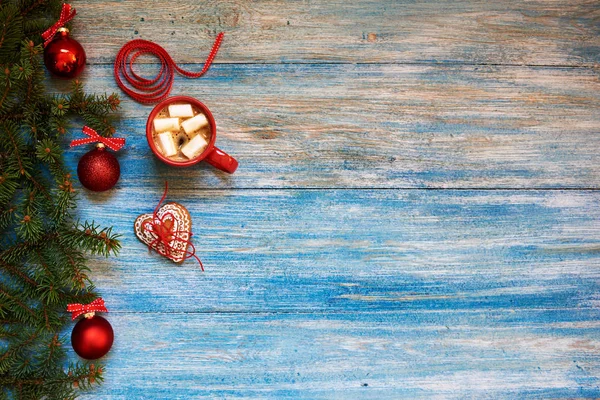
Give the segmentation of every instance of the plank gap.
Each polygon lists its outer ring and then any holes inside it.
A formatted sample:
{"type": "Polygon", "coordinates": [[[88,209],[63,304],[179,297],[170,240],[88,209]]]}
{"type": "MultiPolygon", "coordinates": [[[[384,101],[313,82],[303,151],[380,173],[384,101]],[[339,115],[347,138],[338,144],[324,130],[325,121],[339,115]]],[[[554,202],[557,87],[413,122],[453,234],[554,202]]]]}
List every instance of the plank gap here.
{"type": "MultiPolygon", "coordinates": [[[[438,66],[449,67],[453,66],[466,67],[472,66],[493,67],[537,68],[552,69],[584,69],[597,70],[599,66],[593,65],[555,64],[530,64],[508,63],[483,63],[461,62],[385,62],[366,62],[326,61],[320,62],[310,61],[274,62],[267,61],[263,62],[214,62],[210,65],[238,65],[242,66],[246,65],[250,66],[259,65],[317,65],[321,66],[352,65],[386,65],[409,66],[438,66]]],[[[113,66],[114,62],[88,62],[87,66],[113,66]]],[[[161,63],[136,61],[136,65],[153,66],[160,66],[161,63]]],[[[177,63],[178,66],[204,65],[204,61],[195,63],[177,63]]]]}

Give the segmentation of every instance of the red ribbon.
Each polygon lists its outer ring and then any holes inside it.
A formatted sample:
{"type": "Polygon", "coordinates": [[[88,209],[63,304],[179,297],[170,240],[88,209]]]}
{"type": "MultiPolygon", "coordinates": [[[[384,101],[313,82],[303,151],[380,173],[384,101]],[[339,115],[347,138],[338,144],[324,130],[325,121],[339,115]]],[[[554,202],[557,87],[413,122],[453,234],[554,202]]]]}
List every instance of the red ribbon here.
{"type": "Polygon", "coordinates": [[[59,28],[63,27],[63,26],[74,18],[76,14],[76,10],[69,4],[64,3],[62,6],[61,13],[58,21],[48,29],[41,35],[44,40],[44,47],[46,47],[52,40],[59,28]]]}
{"type": "Polygon", "coordinates": [[[113,151],[117,151],[122,148],[125,144],[125,138],[106,138],[101,136],[93,129],[87,126],[82,127],[82,132],[90,137],[84,138],[74,140],[70,143],[70,147],[73,147],[85,144],[98,142],[102,143],[113,151]]]}
{"type": "Polygon", "coordinates": [[[153,212],[153,219],[152,223],[147,224],[143,227],[157,238],[148,245],[149,249],[153,249],[163,256],[170,258],[172,257],[172,251],[183,252],[184,256],[183,259],[195,258],[198,262],[203,272],[204,270],[203,265],[200,259],[195,255],[196,251],[194,246],[189,239],[193,233],[186,231],[174,231],[172,226],[166,226],[165,220],[175,220],[173,213],[167,212],[160,217],[158,217],[157,213],[166,197],[169,183],[165,182],[165,190],[161,199],[153,212]],[[173,243],[176,239],[185,243],[185,250],[175,249],[173,243]],[[182,238],[185,233],[188,239],[182,238]],[[187,251],[188,247],[191,247],[192,251],[187,251]],[[164,246],[159,246],[161,244],[164,246]]]}
{"type": "Polygon", "coordinates": [[[223,39],[224,33],[220,32],[217,36],[207,59],[202,70],[197,73],[186,71],[177,66],[175,62],[164,48],[153,42],[141,39],[132,40],[124,45],[117,54],[114,65],[114,73],[117,84],[123,91],[135,100],[141,103],[153,103],[161,101],[168,96],[171,90],[173,83],[175,71],[188,78],[197,78],[203,75],[210,67],[217,53],[223,39]],[[160,60],[161,66],[159,71],[155,77],[151,79],[144,78],[137,74],[133,70],[133,64],[140,55],[149,54],[153,55],[160,60]]]}
{"type": "Polygon", "coordinates": [[[86,305],[78,303],[70,304],[67,305],[67,311],[72,313],[72,320],[76,319],[78,316],[92,312],[108,312],[105,306],[104,300],[102,298],[98,298],[86,305]]]}

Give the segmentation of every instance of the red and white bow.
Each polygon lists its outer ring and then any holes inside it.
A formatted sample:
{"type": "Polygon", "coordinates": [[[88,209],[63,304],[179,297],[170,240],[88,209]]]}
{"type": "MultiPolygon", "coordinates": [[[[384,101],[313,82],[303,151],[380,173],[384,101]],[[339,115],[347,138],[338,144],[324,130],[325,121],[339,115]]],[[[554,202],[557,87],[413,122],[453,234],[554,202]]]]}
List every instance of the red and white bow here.
{"type": "Polygon", "coordinates": [[[181,230],[174,230],[173,222],[176,217],[170,212],[166,212],[159,218],[158,212],[167,195],[168,189],[168,182],[165,182],[165,189],[163,195],[153,213],[153,218],[151,223],[147,223],[144,227],[147,231],[155,237],[154,241],[148,244],[149,249],[153,249],[162,255],[168,258],[172,258],[173,252],[183,252],[183,259],[194,258],[198,261],[202,271],[204,271],[203,265],[196,253],[195,247],[189,239],[192,235],[192,232],[181,230]],[[176,239],[185,243],[185,249],[181,250],[175,249],[173,243],[176,239]],[[192,250],[187,250],[189,246],[192,250]]]}
{"type": "Polygon", "coordinates": [[[58,30],[74,18],[76,14],[76,10],[69,4],[64,3],[62,6],[61,13],[58,21],[48,29],[41,35],[44,40],[44,48],[51,42],[55,35],[58,30]]]}
{"type": "Polygon", "coordinates": [[[104,300],[101,298],[97,298],[97,299],[86,305],[78,303],[70,304],[67,305],[67,311],[72,313],[72,320],[76,319],[80,315],[89,313],[94,312],[108,312],[105,306],[104,300]]]}
{"type": "Polygon", "coordinates": [[[122,148],[125,144],[125,138],[106,138],[101,136],[93,129],[87,126],[83,126],[82,132],[90,137],[84,138],[74,140],[70,143],[70,147],[78,146],[85,144],[98,142],[102,143],[113,151],[117,151],[122,148]]]}

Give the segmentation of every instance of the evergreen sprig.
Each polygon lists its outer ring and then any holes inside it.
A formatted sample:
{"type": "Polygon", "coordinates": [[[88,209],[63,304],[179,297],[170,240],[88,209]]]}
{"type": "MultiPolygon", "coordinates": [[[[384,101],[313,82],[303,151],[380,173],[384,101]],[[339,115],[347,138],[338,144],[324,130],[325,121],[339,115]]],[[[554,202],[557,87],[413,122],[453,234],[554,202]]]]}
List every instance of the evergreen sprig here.
{"type": "Polygon", "coordinates": [[[112,114],[119,108],[119,97],[114,94],[87,94],[80,81],[75,80],[69,93],[50,95],[43,86],[46,75],[41,58],[43,53],[40,34],[57,19],[63,1],[54,0],[1,0],[0,6],[0,399],[74,399],[78,392],[102,380],[102,366],[88,363],[71,364],[65,369],[65,341],[64,332],[70,321],[65,310],[68,303],[88,303],[97,297],[86,263],[86,254],[107,256],[119,252],[120,243],[111,228],[103,228],[92,222],[80,222],[72,219],[77,197],[72,176],[64,164],[62,147],[69,120],[77,116],[102,135],[113,136],[112,114]]]}

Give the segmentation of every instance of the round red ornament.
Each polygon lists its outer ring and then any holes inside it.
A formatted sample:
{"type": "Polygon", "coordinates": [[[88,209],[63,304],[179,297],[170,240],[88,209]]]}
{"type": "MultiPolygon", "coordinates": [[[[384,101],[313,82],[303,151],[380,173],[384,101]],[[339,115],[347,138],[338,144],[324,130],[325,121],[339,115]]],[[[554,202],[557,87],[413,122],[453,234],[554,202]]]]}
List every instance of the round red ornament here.
{"type": "Polygon", "coordinates": [[[115,156],[108,151],[102,143],[98,143],[95,148],[84,155],[79,161],[77,170],[78,178],[83,186],[90,190],[98,192],[109,190],[116,184],[120,176],[120,166],[118,161],[115,156]]]}
{"type": "Polygon", "coordinates": [[[93,360],[103,357],[110,349],[114,340],[114,333],[112,327],[108,321],[102,317],[94,315],[94,316],[81,319],[75,326],[72,332],[71,339],[72,347],[79,356],[86,359],[93,360]]]}
{"type": "Polygon", "coordinates": [[[79,75],[84,69],[86,61],[86,54],[83,48],[79,42],[69,36],[69,30],[66,28],[60,28],[52,40],[47,45],[44,49],[44,62],[48,70],[53,74],[59,77],[70,79],[79,75]]]}

